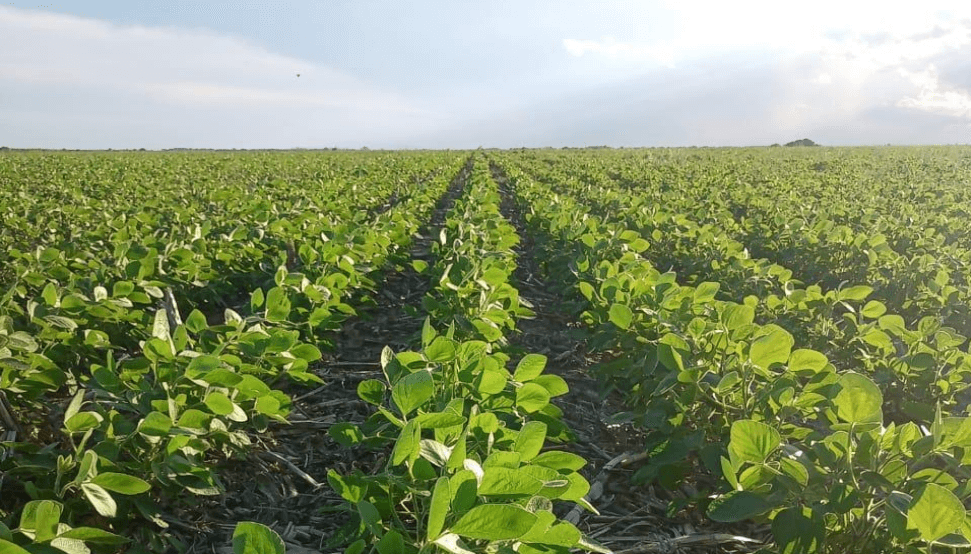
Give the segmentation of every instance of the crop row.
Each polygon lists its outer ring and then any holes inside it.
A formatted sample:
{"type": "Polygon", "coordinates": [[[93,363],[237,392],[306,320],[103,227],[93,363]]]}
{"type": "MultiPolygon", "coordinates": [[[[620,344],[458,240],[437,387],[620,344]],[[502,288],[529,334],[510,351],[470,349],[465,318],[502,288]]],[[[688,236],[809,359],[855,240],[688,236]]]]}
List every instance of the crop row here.
{"type": "Polygon", "coordinates": [[[532,353],[521,357],[510,372],[510,357],[503,350],[519,318],[531,315],[511,280],[515,265],[516,230],[500,214],[498,188],[478,159],[461,197],[457,199],[441,228],[432,263],[416,260],[413,265],[434,285],[422,303],[427,315],[421,336],[421,350],[394,353],[387,348],[382,356],[383,380],[364,381],[358,388],[359,397],[377,410],[363,426],[344,424],[332,427],[330,435],[347,446],[363,445],[391,450],[385,467],[376,474],[328,475],[331,486],[341,494],[354,518],[352,534],[359,537],[346,552],[376,551],[382,554],[442,551],[458,554],[501,551],[526,553],[563,552],[576,548],[605,551],[582,536],[575,526],[554,516],[554,503],[567,501],[583,504],[590,485],[578,472],[585,464],[583,457],[546,448],[551,441],[562,441],[568,434],[559,409],[549,401],[569,390],[561,377],[544,373],[546,358],[532,353]]]}
{"type": "Polygon", "coordinates": [[[881,301],[872,299],[874,288],[865,284],[848,284],[838,289],[826,289],[818,285],[801,286],[791,270],[767,260],[750,257],[746,248],[712,224],[699,225],[685,215],[668,213],[625,191],[617,191],[605,186],[573,182],[549,186],[580,201],[582,207],[608,221],[621,224],[640,235],[639,251],[657,266],[677,268],[680,282],[697,285],[705,280],[719,281],[719,298],[747,304],[755,308],[757,322],[777,324],[793,334],[797,341],[823,353],[837,368],[862,370],[879,383],[887,396],[888,414],[892,419],[912,419],[924,424],[931,423],[937,404],[946,411],[958,409],[967,402],[971,358],[966,351],[966,337],[931,314],[911,324],[881,301]]]}
{"type": "Polygon", "coordinates": [[[291,400],[275,387],[285,381],[304,383],[319,381],[309,366],[321,357],[326,333],[339,328],[384,269],[406,250],[420,222],[427,219],[461,160],[437,158],[441,168],[426,181],[379,183],[393,200],[385,209],[359,215],[353,203],[336,204],[334,191],[306,191],[294,205],[267,203],[274,186],[290,188],[298,185],[268,183],[262,199],[235,195],[236,206],[203,219],[196,204],[182,211],[177,206],[155,219],[148,207],[132,218],[109,213],[83,235],[99,240],[71,242],[69,232],[55,245],[38,245],[33,252],[12,253],[13,282],[0,303],[0,395],[9,417],[2,456],[3,518],[20,522],[14,530],[0,524],[0,545],[39,552],[51,547],[69,552],[128,542],[120,533],[139,539],[133,549],[165,550],[165,537],[142,522],[167,528],[158,500],[222,493],[216,462],[228,456],[247,453],[254,433],[264,432],[273,421],[285,423],[291,400]],[[223,297],[221,314],[213,308],[214,293],[245,286],[248,293],[223,297]],[[96,526],[76,526],[83,521],[98,521],[96,526]]]}
{"type": "Polygon", "coordinates": [[[675,273],[660,271],[642,255],[651,243],[621,222],[602,220],[596,216],[576,217],[584,209],[571,197],[557,194],[512,169],[509,175],[532,232],[546,245],[548,274],[560,277],[585,300],[584,319],[593,332],[593,342],[613,356],[600,370],[605,378],[627,396],[631,420],[647,431],[651,460],[637,477],[674,487],[701,469],[720,480],[714,491],[704,488],[695,500],[706,505],[710,518],[728,522],[755,517],[771,521],[773,535],[780,549],[791,552],[842,551],[850,547],[889,553],[932,541],[968,546],[965,502],[971,494],[968,484],[971,419],[938,410],[927,427],[903,420],[884,424],[884,392],[866,374],[836,369],[822,352],[799,347],[791,334],[776,324],[757,324],[753,305],[717,300],[720,282],[679,285],[675,273]]]}

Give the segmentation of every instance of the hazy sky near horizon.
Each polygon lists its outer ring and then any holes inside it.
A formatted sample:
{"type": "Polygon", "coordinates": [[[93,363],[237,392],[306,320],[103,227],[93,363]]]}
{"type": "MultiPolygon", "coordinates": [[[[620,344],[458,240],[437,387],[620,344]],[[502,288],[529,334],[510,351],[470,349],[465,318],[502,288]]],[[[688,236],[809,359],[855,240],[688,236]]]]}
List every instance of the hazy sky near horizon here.
{"type": "Polygon", "coordinates": [[[609,145],[613,146],[764,145],[807,137],[825,145],[971,143],[971,1],[899,3],[821,0],[814,3],[673,1],[494,0],[489,2],[350,0],[272,2],[169,0],[89,0],[82,2],[0,2],[0,146],[59,148],[282,148],[299,147],[446,148],[609,145]]]}

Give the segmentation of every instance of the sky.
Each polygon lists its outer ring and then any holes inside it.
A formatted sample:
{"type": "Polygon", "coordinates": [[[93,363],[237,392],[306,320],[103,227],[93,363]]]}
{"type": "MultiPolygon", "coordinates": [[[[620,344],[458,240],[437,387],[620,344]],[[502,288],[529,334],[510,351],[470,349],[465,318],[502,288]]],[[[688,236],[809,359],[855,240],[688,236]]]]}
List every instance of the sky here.
{"type": "Polygon", "coordinates": [[[354,0],[301,1],[87,0],[85,2],[0,2],[0,146],[54,148],[433,148],[607,146],[764,146],[806,137],[824,145],[971,144],[971,1],[880,2],[819,0],[815,2],[660,0],[656,1],[492,0],[487,2],[354,0]]]}

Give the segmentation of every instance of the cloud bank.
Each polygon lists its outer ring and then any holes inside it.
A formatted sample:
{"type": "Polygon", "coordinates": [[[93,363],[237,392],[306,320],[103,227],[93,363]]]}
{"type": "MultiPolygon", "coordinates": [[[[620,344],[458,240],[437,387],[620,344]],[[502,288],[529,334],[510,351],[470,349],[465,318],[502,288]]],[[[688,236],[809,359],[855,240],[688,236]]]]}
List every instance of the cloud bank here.
{"type": "Polygon", "coordinates": [[[415,132],[433,128],[440,116],[401,95],[369,85],[365,81],[306,60],[279,55],[244,40],[203,30],[117,25],[96,20],[37,11],[0,7],[0,90],[0,99],[0,117],[8,131],[0,140],[17,141],[12,129],[43,129],[37,144],[17,144],[23,146],[102,148],[106,147],[319,146],[359,146],[379,135],[390,142],[405,140],[415,132]]]}

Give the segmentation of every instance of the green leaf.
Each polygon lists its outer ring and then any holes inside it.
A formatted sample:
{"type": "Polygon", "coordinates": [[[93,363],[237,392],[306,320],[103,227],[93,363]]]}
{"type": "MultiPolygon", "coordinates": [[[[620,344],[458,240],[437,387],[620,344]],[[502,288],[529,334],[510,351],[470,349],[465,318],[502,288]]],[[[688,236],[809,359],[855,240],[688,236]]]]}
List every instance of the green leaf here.
{"type": "Polygon", "coordinates": [[[839,290],[839,299],[844,301],[849,300],[862,301],[873,292],[873,288],[865,285],[858,285],[845,289],[839,290]]]}
{"type": "Polygon", "coordinates": [[[0,539],[0,554],[32,554],[30,552],[13,543],[3,539],[0,539]]]}
{"type": "Polygon", "coordinates": [[[137,477],[119,473],[106,472],[100,474],[90,481],[109,491],[127,495],[136,495],[150,490],[151,486],[145,481],[137,477]]]}
{"type": "Polygon", "coordinates": [[[152,411],[139,423],[138,430],[139,433],[149,436],[166,436],[173,425],[170,417],[158,411],[152,411]]]}
{"type": "Polygon", "coordinates": [[[72,539],[95,544],[120,545],[131,541],[126,538],[100,529],[89,527],[78,527],[59,534],[58,538],[72,539]]]}
{"type": "Polygon", "coordinates": [[[448,477],[443,476],[438,479],[433,490],[429,510],[427,529],[427,540],[435,540],[442,532],[450,507],[451,491],[448,477]]]}
{"type": "Polygon", "coordinates": [[[767,371],[773,363],[785,364],[789,359],[794,340],[792,335],[780,327],[770,325],[766,327],[772,330],[768,334],[761,336],[752,341],[750,348],[750,359],[753,364],[767,371]]]}
{"type": "Polygon", "coordinates": [[[445,337],[439,336],[433,339],[431,343],[424,350],[424,354],[427,360],[431,362],[440,363],[446,362],[454,359],[456,350],[454,342],[445,337]]]}
{"type": "Polygon", "coordinates": [[[305,360],[308,362],[314,362],[321,359],[322,355],[320,351],[317,347],[310,344],[300,344],[289,349],[289,351],[297,358],[305,360]]]}
{"type": "Polygon", "coordinates": [[[621,304],[612,304],[609,309],[608,315],[609,317],[609,321],[622,330],[628,330],[633,320],[633,312],[628,306],[621,304]]]}
{"type": "Polygon", "coordinates": [[[285,544],[278,534],[264,525],[253,522],[239,522],[236,527],[233,534],[233,554],[285,554],[286,550],[285,544]]]}
{"type": "Polygon", "coordinates": [[[65,427],[72,433],[77,433],[86,431],[92,429],[98,428],[103,421],[103,417],[99,413],[85,411],[77,413],[65,421],[65,427]]]}
{"type": "Polygon", "coordinates": [[[88,482],[81,484],[81,488],[88,500],[99,514],[105,517],[115,517],[117,510],[117,504],[108,492],[99,485],[88,482]]]}
{"type": "Polygon", "coordinates": [[[112,297],[117,298],[122,297],[126,297],[135,291],[135,287],[133,283],[126,281],[118,281],[113,284],[112,291],[112,297]]]}
{"type": "Polygon", "coordinates": [[[363,499],[368,487],[367,482],[359,475],[343,476],[338,474],[334,469],[328,470],[327,479],[332,489],[340,495],[343,499],[355,504],[363,499]]]}
{"type": "Polygon", "coordinates": [[[802,349],[793,351],[788,361],[788,366],[791,372],[808,372],[817,373],[823,370],[829,362],[825,355],[814,350],[802,349]]]}
{"type": "Polygon", "coordinates": [[[516,390],[516,406],[528,413],[533,413],[539,411],[549,404],[550,398],[550,393],[543,387],[534,383],[527,383],[516,390]]]}
{"type": "Polygon", "coordinates": [[[401,430],[392,452],[392,465],[396,466],[408,460],[412,460],[418,457],[420,452],[420,442],[421,426],[414,420],[407,423],[401,430]]]}
{"type": "Polygon", "coordinates": [[[865,317],[871,319],[877,319],[886,313],[887,309],[883,303],[875,300],[871,300],[865,304],[860,313],[865,317]]]}
{"type": "Polygon", "coordinates": [[[8,345],[11,349],[26,352],[35,352],[38,348],[38,344],[32,336],[22,331],[16,331],[7,336],[8,345]]]}
{"type": "Polygon", "coordinates": [[[525,424],[518,434],[515,441],[514,450],[522,455],[522,460],[527,461],[531,460],[537,456],[542,448],[546,439],[547,429],[546,424],[538,421],[530,421],[525,424]]]}
{"type": "Polygon", "coordinates": [[[805,507],[793,507],[782,510],[774,517],[772,523],[772,533],[780,549],[780,554],[814,554],[819,552],[825,538],[826,528],[821,518],[813,517],[812,510],[805,507]]]}
{"type": "Polygon", "coordinates": [[[569,389],[568,385],[564,379],[558,375],[552,374],[545,374],[537,377],[530,382],[540,385],[545,388],[549,393],[551,397],[561,396],[568,393],[569,389]]]}
{"type": "Polygon", "coordinates": [[[273,287],[268,293],[266,297],[266,308],[265,317],[268,321],[275,322],[279,322],[286,321],[291,311],[291,303],[287,295],[286,290],[280,287],[273,287]]]}
{"type": "Polygon", "coordinates": [[[559,470],[577,471],[586,465],[586,460],[580,456],[569,452],[555,450],[551,450],[538,455],[531,460],[532,464],[559,470]]]}
{"type": "Polygon", "coordinates": [[[762,463],[781,445],[781,437],[778,431],[764,423],[752,420],[742,420],[733,422],[730,432],[730,442],[728,448],[733,466],[739,469],[743,462],[762,463]]]}
{"type": "Polygon", "coordinates": [[[837,417],[848,423],[883,423],[882,409],[883,401],[882,393],[876,384],[867,377],[853,372],[842,374],[837,383],[839,391],[834,399],[837,417]]]}
{"type": "Polygon", "coordinates": [[[235,405],[228,397],[225,393],[214,391],[208,394],[205,399],[204,402],[209,409],[216,415],[225,416],[233,413],[235,405]]]}
{"type": "Polygon", "coordinates": [[[491,540],[509,540],[517,538],[528,532],[536,520],[536,516],[520,507],[507,504],[487,504],[474,507],[467,512],[453,525],[450,531],[461,536],[474,539],[491,540]]]}
{"type": "Polygon", "coordinates": [[[63,507],[60,503],[49,500],[38,500],[26,503],[21,515],[20,528],[33,531],[36,535],[35,542],[47,542],[56,536],[63,507]]]}
{"type": "Polygon", "coordinates": [[[908,527],[916,528],[919,532],[922,539],[929,542],[934,542],[948,534],[955,532],[964,525],[966,514],[963,504],[959,498],[946,488],[929,482],[915,497],[913,503],[907,513],[908,527]]]}
{"type": "Polygon", "coordinates": [[[341,445],[348,448],[361,442],[364,438],[363,434],[357,426],[351,423],[344,423],[333,424],[328,430],[328,435],[341,445]]]}
{"type": "Polygon", "coordinates": [[[52,315],[48,315],[42,319],[53,326],[70,331],[74,331],[78,328],[78,324],[73,320],[64,316],[52,315]]]}
{"type": "Polygon", "coordinates": [[[404,540],[401,534],[395,530],[390,530],[381,538],[376,546],[376,548],[379,554],[399,554],[405,552],[404,545],[404,540]]]}
{"type": "Polygon", "coordinates": [[[208,322],[202,312],[197,309],[193,309],[186,319],[185,324],[186,328],[191,332],[196,334],[200,333],[208,328],[208,322]]]}
{"type": "Polygon", "coordinates": [[[537,354],[526,354],[517,365],[513,378],[516,381],[523,383],[532,381],[541,375],[545,368],[547,361],[546,356],[537,354]]]}
{"type": "Polygon", "coordinates": [[[753,323],[755,314],[754,309],[748,305],[742,304],[727,304],[721,314],[723,322],[728,330],[732,331],[753,323]]]}
{"type": "Polygon", "coordinates": [[[433,397],[435,391],[433,378],[429,372],[423,369],[399,379],[392,389],[392,399],[402,415],[406,416],[433,397]]]}
{"type": "Polygon", "coordinates": [[[771,509],[771,505],[759,495],[748,491],[733,491],[715,499],[708,508],[708,516],[715,521],[725,523],[732,523],[755,517],[771,509]]]}
{"type": "Polygon", "coordinates": [[[538,493],[543,487],[543,482],[523,468],[513,468],[498,466],[484,467],[484,473],[478,488],[478,494],[485,496],[529,496],[538,493]]]}
{"type": "Polygon", "coordinates": [[[358,384],[357,391],[359,398],[368,403],[376,406],[380,406],[384,399],[384,395],[386,388],[384,383],[378,380],[371,379],[363,381],[358,384]]]}
{"type": "Polygon", "coordinates": [[[217,357],[212,355],[203,355],[192,358],[186,369],[190,372],[195,372],[196,375],[201,374],[221,368],[223,365],[222,361],[217,357]]]}

